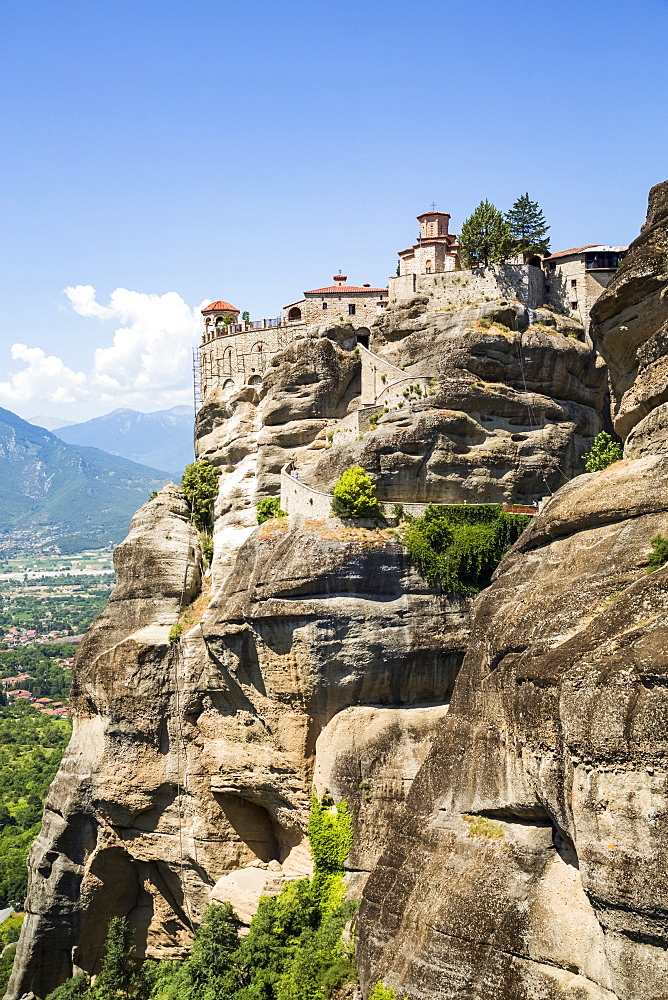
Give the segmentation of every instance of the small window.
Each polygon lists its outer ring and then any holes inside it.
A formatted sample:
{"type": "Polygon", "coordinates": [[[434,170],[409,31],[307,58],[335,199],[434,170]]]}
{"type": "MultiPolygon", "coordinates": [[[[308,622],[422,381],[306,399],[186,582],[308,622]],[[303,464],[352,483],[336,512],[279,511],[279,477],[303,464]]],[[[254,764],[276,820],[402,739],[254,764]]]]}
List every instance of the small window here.
{"type": "Polygon", "coordinates": [[[325,310],[328,308],[328,303],[325,301],[323,301],[322,304],[322,309],[325,310]]]}
{"type": "Polygon", "coordinates": [[[577,310],[578,308],[578,302],[576,301],[571,301],[570,305],[572,310],[577,310]]]}
{"type": "Polygon", "coordinates": [[[349,303],[348,306],[348,313],[350,316],[355,315],[356,309],[356,307],[354,303],[349,303]]]}
{"type": "Polygon", "coordinates": [[[577,286],[577,281],[576,279],[572,279],[571,282],[571,286],[572,288],[576,288],[577,286]]]}

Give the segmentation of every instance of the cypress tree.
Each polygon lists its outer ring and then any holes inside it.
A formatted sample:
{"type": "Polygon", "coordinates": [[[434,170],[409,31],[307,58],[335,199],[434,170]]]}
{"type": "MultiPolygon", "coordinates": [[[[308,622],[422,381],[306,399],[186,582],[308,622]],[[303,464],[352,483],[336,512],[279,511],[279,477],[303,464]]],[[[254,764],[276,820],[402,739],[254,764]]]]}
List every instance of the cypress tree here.
{"type": "Polygon", "coordinates": [[[532,201],[527,192],[516,200],[506,217],[511,236],[519,253],[548,253],[550,241],[547,235],[550,227],[546,225],[544,215],[537,202],[532,201]]]}
{"type": "Polygon", "coordinates": [[[110,922],[105,943],[105,955],[100,973],[95,982],[93,996],[98,1000],[113,1000],[120,994],[128,998],[135,983],[137,973],[134,958],[133,934],[125,917],[114,917],[110,922]]]}
{"type": "Polygon", "coordinates": [[[487,200],[483,200],[469,218],[463,223],[459,240],[465,256],[465,261],[468,266],[486,266],[491,263],[505,260],[511,251],[511,237],[508,223],[502,212],[487,200]]]}

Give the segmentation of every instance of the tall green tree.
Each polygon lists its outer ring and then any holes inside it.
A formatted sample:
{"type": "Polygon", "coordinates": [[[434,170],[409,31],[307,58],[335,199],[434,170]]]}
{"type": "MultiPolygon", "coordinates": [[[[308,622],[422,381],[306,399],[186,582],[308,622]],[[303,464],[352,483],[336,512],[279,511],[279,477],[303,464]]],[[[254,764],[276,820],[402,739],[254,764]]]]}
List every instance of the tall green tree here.
{"type": "Polygon", "coordinates": [[[509,225],[503,213],[487,200],[483,200],[469,218],[463,223],[459,239],[465,258],[465,263],[469,266],[486,266],[491,263],[505,260],[511,252],[512,243],[509,225]]]}
{"type": "Polygon", "coordinates": [[[198,530],[210,530],[212,522],[212,505],[218,493],[218,476],[215,468],[208,460],[202,459],[186,466],[181,483],[182,489],[190,504],[193,523],[198,530]]]}
{"type": "Polygon", "coordinates": [[[110,922],[105,944],[105,953],[100,973],[95,982],[93,993],[95,1000],[115,1000],[118,996],[129,997],[135,985],[137,974],[137,967],[134,960],[134,950],[133,933],[125,917],[114,917],[110,922]]]}
{"type": "Polygon", "coordinates": [[[510,231],[511,238],[515,243],[517,251],[521,253],[527,253],[544,254],[549,252],[550,239],[547,235],[550,228],[546,223],[544,215],[537,202],[532,201],[527,192],[517,199],[505,217],[510,231]]]}

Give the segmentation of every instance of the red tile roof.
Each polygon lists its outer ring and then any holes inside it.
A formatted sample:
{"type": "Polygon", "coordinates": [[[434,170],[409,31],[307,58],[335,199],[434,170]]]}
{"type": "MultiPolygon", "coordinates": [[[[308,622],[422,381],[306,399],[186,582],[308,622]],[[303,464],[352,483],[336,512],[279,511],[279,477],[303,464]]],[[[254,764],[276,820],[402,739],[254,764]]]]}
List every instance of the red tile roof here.
{"type": "Polygon", "coordinates": [[[200,311],[206,313],[212,311],[218,311],[225,310],[239,313],[238,309],[229,303],[221,300],[219,300],[212,303],[200,311]]]}
{"type": "Polygon", "coordinates": [[[593,244],[583,246],[553,253],[546,258],[548,261],[555,258],[577,254],[590,250],[597,250],[619,252],[625,251],[629,247],[616,247],[593,244]]]}
{"type": "Polygon", "coordinates": [[[376,294],[381,293],[387,294],[388,289],[384,288],[367,286],[352,286],[339,284],[311,290],[303,292],[304,295],[314,294],[339,293],[355,292],[356,293],[363,292],[376,294]]]}

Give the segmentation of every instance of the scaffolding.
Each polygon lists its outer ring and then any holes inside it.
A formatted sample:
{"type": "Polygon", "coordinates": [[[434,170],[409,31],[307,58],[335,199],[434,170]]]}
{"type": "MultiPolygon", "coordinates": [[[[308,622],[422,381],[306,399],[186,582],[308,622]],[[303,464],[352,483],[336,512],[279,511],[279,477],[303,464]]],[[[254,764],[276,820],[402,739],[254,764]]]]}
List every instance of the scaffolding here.
{"type": "Polygon", "coordinates": [[[202,399],[202,393],[199,348],[193,348],[192,355],[193,383],[194,407],[195,417],[201,407],[202,399]]]}

